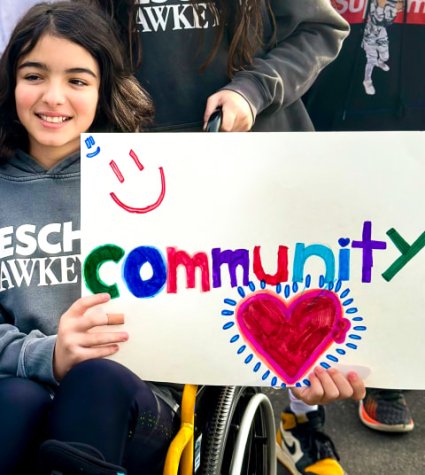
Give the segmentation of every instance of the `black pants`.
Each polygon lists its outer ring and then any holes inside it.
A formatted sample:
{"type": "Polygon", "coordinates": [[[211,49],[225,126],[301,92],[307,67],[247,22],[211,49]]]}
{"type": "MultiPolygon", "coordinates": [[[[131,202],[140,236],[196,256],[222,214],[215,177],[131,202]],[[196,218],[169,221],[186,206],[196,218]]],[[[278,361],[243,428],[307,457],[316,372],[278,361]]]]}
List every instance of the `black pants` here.
{"type": "Polygon", "coordinates": [[[66,442],[79,442],[93,446],[102,453],[106,461],[125,467],[130,475],[140,473],[157,475],[161,473],[168,446],[178,427],[178,419],[172,409],[154,394],[149,386],[125,367],[109,360],[88,360],[74,367],[63,380],[53,400],[44,387],[32,381],[18,378],[0,379],[0,475],[34,473],[37,450],[41,440],[56,439],[66,442]]]}

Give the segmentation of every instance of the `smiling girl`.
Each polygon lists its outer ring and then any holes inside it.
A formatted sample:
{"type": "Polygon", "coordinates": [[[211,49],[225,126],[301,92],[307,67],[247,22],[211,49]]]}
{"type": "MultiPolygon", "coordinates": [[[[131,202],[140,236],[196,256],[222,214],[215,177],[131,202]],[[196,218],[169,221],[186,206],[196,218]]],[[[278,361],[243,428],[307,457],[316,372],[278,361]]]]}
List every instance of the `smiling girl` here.
{"type": "Polygon", "coordinates": [[[113,325],[122,323],[122,317],[107,317],[99,305],[107,301],[110,296],[103,294],[80,298],[80,156],[80,133],[88,131],[139,131],[151,113],[150,101],[135,79],[125,70],[122,52],[110,23],[92,8],[86,8],[82,16],[81,6],[60,2],[53,4],[43,3],[32,8],[15,28],[0,64],[0,421],[0,474],[5,475],[34,473],[40,445],[43,441],[40,459],[40,473],[86,474],[93,473],[156,473],[161,471],[164,455],[177,423],[175,415],[176,402],[167,388],[146,383],[122,366],[104,358],[118,351],[121,343],[128,339],[127,332],[113,330],[113,325]],[[110,331],[100,332],[99,326],[109,325],[110,331]]]}
{"type": "Polygon", "coordinates": [[[34,49],[18,61],[15,93],[17,117],[27,132],[29,141],[29,154],[44,167],[49,169],[62,159],[79,149],[79,134],[89,129],[95,118],[99,94],[100,70],[96,60],[85,48],[66,39],[49,35],[42,35],[34,49]]]}

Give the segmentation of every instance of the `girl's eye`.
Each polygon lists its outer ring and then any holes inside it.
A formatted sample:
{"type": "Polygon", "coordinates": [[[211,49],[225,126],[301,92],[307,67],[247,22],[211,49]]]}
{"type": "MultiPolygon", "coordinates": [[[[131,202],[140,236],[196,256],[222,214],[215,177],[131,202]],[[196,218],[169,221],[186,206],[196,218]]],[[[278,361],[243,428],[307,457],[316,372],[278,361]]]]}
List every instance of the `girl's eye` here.
{"type": "Polygon", "coordinates": [[[86,86],[87,84],[87,82],[83,80],[74,78],[76,79],[70,79],[70,83],[77,86],[86,86]]]}
{"type": "Polygon", "coordinates": [[[24,79],[28,81],[36,81],[42,78],[37,74],[33,73],[32,73],[24,76],[24,79]]]}

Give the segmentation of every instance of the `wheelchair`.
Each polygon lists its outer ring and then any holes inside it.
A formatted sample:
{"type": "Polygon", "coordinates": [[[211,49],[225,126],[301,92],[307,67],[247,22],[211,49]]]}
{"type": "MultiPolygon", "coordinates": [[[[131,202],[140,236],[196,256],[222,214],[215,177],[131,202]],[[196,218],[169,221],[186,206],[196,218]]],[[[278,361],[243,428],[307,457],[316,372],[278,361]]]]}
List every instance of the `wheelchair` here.
{"type": "Polygon", "coordinates": [[[182,398],[180,430],[171,443],[166,458],[163,475],[255,475],[276,475],[275,432],[274,414],[271,403],[267,396],[261,392],[261,388],[228,386],[224,387],[185,385],[182,398]]]}

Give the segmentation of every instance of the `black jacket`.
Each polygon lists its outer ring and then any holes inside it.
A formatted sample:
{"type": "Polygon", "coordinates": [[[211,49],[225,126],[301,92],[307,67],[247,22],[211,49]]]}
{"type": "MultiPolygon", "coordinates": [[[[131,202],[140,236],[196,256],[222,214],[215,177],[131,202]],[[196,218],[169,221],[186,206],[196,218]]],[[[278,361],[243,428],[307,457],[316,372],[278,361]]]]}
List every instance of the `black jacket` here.
{"type": "Polygon", "coordinates": [[[425,69],[425,2],[387,0],[384,8],[378,7],[377,0],[360,0],[355,2],[348,0],[333,0],[334,7],[340,12],[351,25],[351,33],[345,41],[340,54],[336,60],[322,72],[317,81],[305,97],[305,103],[317,130],[425,130],[425,89],[424,85],[425,69]],[[371,83],[364,84],[366,71],[368,61],[371,72],[371,83]]]}

